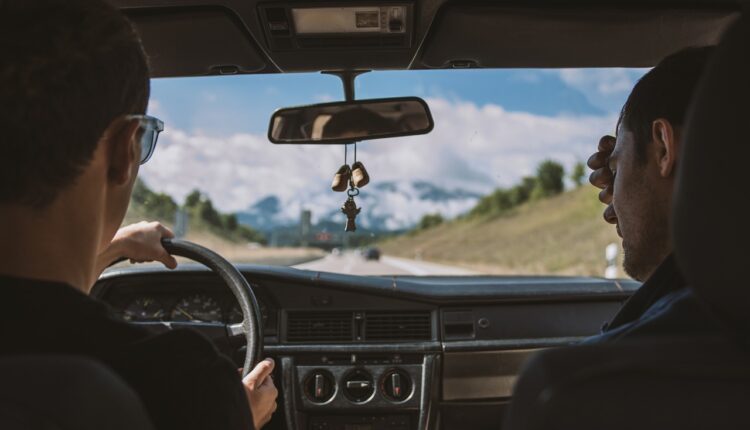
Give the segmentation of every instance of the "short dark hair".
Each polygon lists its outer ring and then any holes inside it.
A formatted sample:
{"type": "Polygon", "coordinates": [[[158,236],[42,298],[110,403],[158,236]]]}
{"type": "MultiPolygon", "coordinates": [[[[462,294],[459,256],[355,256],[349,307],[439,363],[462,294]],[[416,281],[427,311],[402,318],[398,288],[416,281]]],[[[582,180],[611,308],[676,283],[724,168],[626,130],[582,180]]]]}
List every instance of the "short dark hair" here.
{"type": "Polygon", "coordinates": [[[713,47],[691,47],[679,51],[666,57],[638,81],[621,110],[618,126],[622,124],[633,133],[636,146],[636,155],[640,161],[645,161],[647,148],[652,136],[652,124],[654,120],[661,118],[668,120],[673,127],[681,127],[684,123],[687,110],[691,99],[704,68],[714,49],[713,47]]]}
{"type": "Polygon", "coordinates": [[[49,205],[62,190],[72,184],[91,160],[99,139],[114,119],[126,114],[145,113],[149,96],[149,72],[146,57],[139,39],[129,21],[116,9],[102,0],[0,0],[0,97],[0,149],[3,161],[0,171],[0,204],[20,204],[38,208],[49,205]]]}

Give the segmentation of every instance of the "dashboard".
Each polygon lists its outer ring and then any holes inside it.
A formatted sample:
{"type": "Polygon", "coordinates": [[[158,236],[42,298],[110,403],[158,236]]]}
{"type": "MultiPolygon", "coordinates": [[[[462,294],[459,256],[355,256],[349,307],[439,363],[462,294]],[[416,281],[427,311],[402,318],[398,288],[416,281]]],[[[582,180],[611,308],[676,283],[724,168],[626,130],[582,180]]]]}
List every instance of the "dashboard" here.
{"type": "MultiPolygon", "coordinates": [[[[425,430],[435,428],[498,428],[516,378],[524,362],[538,349],[570,344],[597,333],[639,285],[633,281],[561,277],[364,277],[298,270],[284,267],[240,265],[239,269],[252,285],[263,316],[264,355],[277,361],[275,380],[280,390],[280,411],[267,427],[271,429],[332,430],[425,430]]],[[[244,338],[235,330],[242,317],[232,293],[219,277],[198,265],[185,264],[173,272],[158,268],[126,268],[107,271],[93,288],[92,295],[109,304],[129,322],[149,326],[156,331],[187,327],[204,332],[222,351],[241,365],[244,354],[244,338]]]]}

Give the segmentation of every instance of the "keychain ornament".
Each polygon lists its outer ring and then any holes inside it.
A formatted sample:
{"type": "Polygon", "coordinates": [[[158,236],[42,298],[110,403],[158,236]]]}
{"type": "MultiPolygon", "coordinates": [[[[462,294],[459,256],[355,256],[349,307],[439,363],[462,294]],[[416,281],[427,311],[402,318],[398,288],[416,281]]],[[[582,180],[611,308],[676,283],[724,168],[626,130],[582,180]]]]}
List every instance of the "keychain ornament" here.
{"type": "Polygon", "coordinates": [[[341,211],[346,215],[347,219],[345,230],[347,232],[352,232],[356,231],[356,218],[362,209],[357,207],[354,198],[360,194],[360,188],[365,186],[369,183],[370,179],[369,175],[363,163],[357,160],[357,144],[354,142],[354,162],[350,168],[347,160],[348,154],[348,145],[345,146],[345,158],[344,163],[335,174],[331,186],[332,190],[338,192],[347,192],[348,198],[342,206],[341,211]]]}
{"type": "Polygon", "coordinates": [[[359,194],[359,190],[355,188],[352,188],[347,192],[349,196],[348,198],[341,208],[342,213],[346,214],[347,220],[345,230],[347,232],[352,232],[356,231],[356,217],[360,212],[362,208],[357,208],[354,197],[359,194]]]}
{"type": "Polygon", "coordinates": [[[348,164],[342,165],[334,176],[331,187],[333,191],[340,192],[346,191],[349,186],[351,180],[352,174],[352,170],[348,164]]]}
{"type": "Polygon", "coordinates": [[[357,188],[361,188],[365,186],[369,183],[370,179],[369,175],[362,162],[356,161],[351,168],[351,174],[353,186],[357,188]]]}

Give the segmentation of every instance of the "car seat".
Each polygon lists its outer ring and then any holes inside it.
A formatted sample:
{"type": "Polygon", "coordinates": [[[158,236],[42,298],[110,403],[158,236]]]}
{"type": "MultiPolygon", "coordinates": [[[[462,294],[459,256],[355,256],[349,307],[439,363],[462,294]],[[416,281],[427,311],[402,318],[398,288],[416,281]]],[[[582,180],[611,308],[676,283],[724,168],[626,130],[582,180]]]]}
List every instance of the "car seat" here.
{"type": "Polygon", "coordinates": [[[51,355],[21,355],[0,358],[0,430],[133,430],[149,430],[153,428],[145,408],[133,390],[118,376],[102,364],[89,358],[51,355]]]}

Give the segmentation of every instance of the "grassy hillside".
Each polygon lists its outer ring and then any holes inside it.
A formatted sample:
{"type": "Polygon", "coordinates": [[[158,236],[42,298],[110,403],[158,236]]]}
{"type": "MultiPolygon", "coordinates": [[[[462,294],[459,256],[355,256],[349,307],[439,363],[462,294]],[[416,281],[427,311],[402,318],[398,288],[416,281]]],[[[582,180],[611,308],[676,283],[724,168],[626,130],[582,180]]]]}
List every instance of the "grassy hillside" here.
{"type": "Polygon", "coordinates": [[[597,189],[586,186],[552,197],[525,203],[503,215],[458,220],[442,224],[417,233],[404,235],[381,243],[382,250],[387,254],[468,267],[484,273],[503,274],[558,274],[602,276],[606,265],[604,251],[608,243],[621,243],[613,227],[602,220],[603,205],[597,199],[597,189]]]}

